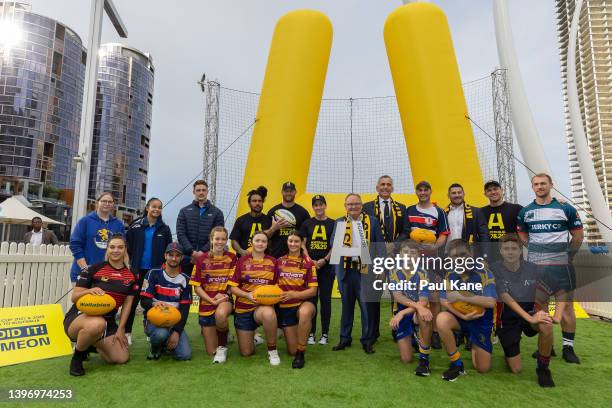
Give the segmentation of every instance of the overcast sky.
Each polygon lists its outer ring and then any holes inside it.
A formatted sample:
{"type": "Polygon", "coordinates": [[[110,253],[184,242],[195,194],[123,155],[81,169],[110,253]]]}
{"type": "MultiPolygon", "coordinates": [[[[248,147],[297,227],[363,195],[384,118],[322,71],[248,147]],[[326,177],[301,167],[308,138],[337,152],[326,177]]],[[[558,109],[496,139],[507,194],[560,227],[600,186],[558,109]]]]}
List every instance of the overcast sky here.
{"type": "MultiPolygon", "coordinates": [[[[216,78],[226,87],[259,92],[263,78],[272,33],[277,19],[288,11],[303,8],[320,10],[329,16],[334,28],[333,47],[325,87],[325,97],[341,98],[390,95],[394,94],[382,33],[386,16],[401,4],[401,0],[293,0],[183,0],[175,3],[163,0],[113,0],[130,34],[127,40],[120,39],[106,17],[102,42],[122,42],[151,54],[156,68],[151,147],[150,151],[148,193],[166,200],[172,196],[202,169],[203,124],[204,99],[196,82],[204,71],[209,78],[216,78]]],[[[565,193],[569,190],[559,58],[557,43],[554,2],[549,0],[509,0],[516,48],[532,111],[558,186],[565,193]]],[[[492,12],[492,0],[437,0],[437,4],[447,12],[463,82],[487,76],[498,64],[492,12]]],[[[86,44],[90,10],[90,0],[30,0],[33,11],[61,21],[77,32],[86,44]]],[[[164,210],[164,217],[173,226],[178,208],[191,200],[191,192],[187,191],[164,210]]],[[[519,185],[519,201],[526,202],[531,196],[525,172],[517,166],[517,181],[519,185]]]]}

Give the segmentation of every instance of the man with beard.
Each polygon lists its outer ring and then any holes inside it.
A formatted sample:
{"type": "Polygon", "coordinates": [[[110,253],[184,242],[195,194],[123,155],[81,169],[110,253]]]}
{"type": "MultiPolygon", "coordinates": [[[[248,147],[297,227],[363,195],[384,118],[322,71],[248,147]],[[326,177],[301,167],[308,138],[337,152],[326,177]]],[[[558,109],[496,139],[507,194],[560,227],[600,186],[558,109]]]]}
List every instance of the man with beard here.
{"type": "Polygon", "coordinates": [[[272,225],[272,219],[267,215],[263,213],[263,206],[267,194],[267,190],[263,185],[251,191],[247,194],[250,211],[237,218],[232,229],[230,236],[232,248],[234,249],[239,257],[248,254],[252,245],[251,239],[254,234],[259,231],[263,231],[268,235],[269,230],[272,225]]]}
{"type": "Polygon", "coordinates": [[[292,182],[288,181],[283,184],[282,189],[282,202],[276,205],[269,210],[267,214],[272,220],[272,224],[270,229],[266,233],[270,238],[269,250],[271,256],[278,258],[288,253],[287,239],[290,231],[294,230],[299,230],[303,222],[310,218],[309,212],[303,207],[295,202],[296,190],[296,185],[292,182]],[[290,223],[288,220],[276,216],[275,213],[280,210],[285,210],[290,212],[295,217],[295,224],[290,223]]]}
{"type": "Polygon", "coordinates": [[[484,188],[484,193],[489,201],[489,205],[482,207],[480,211],[487,228],[487,235],[489,244],[485,244],[485,255],[487,259],[487,263],[490,265],[502,259],[499,251],[499,241],[505,234],[517,232],[517,218],[519,213],[523,207],[519,204],[511,203],[505,201],[502,187],[500,183],[494,180],[485,183],[484,188]]]}

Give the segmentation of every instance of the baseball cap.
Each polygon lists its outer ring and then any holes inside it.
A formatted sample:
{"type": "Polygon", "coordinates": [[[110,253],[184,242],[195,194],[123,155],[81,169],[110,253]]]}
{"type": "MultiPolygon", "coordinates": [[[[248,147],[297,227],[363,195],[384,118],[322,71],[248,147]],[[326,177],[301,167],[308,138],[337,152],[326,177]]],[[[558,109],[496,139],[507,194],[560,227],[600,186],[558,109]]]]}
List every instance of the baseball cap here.
{"type": "Polygon", "coordinates": [[[296,187],[294,183],[290,181],[288,181],[284,183],[282,187],[282,190],[296,190],[296,187]]]}
{"type": "Polygon", "coordinates": [[[431,190],[432,188],[430,183],[426,181],[421,181],[415,186],[415,190],[417,190],[420,188],[426,188],[431,190]]]}
{"type": "Polygon", "coordinates": [[[500,183],[499,182],[494,180],[489,180],[491,181],[487,181],[484,185],[484,188],[485,192],[488,188],[496,186],[497,187],[501,188],[502,187],[500,183]]]}
{"type": "Polygon", "coordinates": [[[168,244],[166,248],[165,253],[172,252],[177,252],[182,255],[183,255],[183,249],[181,245],[177,242],[173,242],[169,244],[168,244]]]}
{"type": "Polygon", "coordinates": [[[324,196],[319,194],[312,196],[312,205],[313,205],[318,201],[323,202],[321,203],[326,204],[326,200],[324,196]]]}

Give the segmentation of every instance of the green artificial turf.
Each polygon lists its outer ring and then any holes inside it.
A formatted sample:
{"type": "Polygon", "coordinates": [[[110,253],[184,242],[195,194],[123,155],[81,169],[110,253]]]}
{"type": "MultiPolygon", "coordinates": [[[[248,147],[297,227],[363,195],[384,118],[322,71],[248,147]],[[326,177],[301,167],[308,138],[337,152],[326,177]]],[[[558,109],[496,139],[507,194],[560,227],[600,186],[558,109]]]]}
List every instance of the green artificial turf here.
{"type": "MultiPolygon", "coordinates": [[[[432,377],[419,378],[413,375],[415,364],[403,365],[386,325],[390,305],[383,304],[381,330],[382,336],[373,355],[365,355],[359,344],[359,314],[356,313],[352,348],[334,353],[331,348],[337,342],[341,303],[334,300],[330,344],[309,346],[306,355],[306,367],[301,370],[292,369],[283,340],[278,341],[282,364],[273,368],[268,364],[265,346],[258,346],[256,354],[248,358],[239,357],[236,343],[230,344],[227,364],[213,366],[212,358],[205,354],[196,315],[190,315],[187,329],[193,349],[193,360],[188,362],[175,362],[167,355],[158,361],[146,361],[148,344],[142,330],[135,331],[130,363],[120,366],[110,366],[103,363],[97,354],[84,364],[88,374],[76,379],[68,374],[69,356],[0,368],[0,388],[42,388],[73,389],[76,396],[75,402],[30,403],[29,406],[144,407],[320,407],[337,406],[364,407],[490,407],[539,406],[543,407],[588,406],[609,406],[612,371],[611,326],[598,320],[579,319],[576,340],[576,352],[582,360],[582,365],[569,365],[559,357],[552,359],[551,368],[557,387],[553,389],[541,389],[536,383],[535,362],[530,356],[536,345],[535,338],[522,340],[523,372],[518,375],[511,375],[506,368],[500,346],[495,345],[493,368],[489,374],[478,374],[473,370],[469,352],[462,353],[468,374],[451,383],[441,381],[441,373],[449,366],[444,350],[434,350],[431,356],[432,377]]],[[[555,327],[555,349],[561,354],[560,328],[555,327]]]]}

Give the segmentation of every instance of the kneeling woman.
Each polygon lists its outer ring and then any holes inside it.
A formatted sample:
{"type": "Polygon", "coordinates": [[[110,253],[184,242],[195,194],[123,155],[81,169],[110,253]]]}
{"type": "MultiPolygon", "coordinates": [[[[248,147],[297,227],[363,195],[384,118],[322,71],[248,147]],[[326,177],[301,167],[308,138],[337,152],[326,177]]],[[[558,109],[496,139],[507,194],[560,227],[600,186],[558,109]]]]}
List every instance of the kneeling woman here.
{"type": "Polygon", "coordinates": [[[312,319],[315,313],[315,305],[310,301],[306,301],[316,296],[318,287],[316,269],[314,262],[302,254],[303,239],[295,230],[289,233],[287,241],[289,250],[288,254],[278,259],[278,283],[283,292],[277,312],[279,327],[283,329],[289,353],[295,357],[291,367],[296,368],[303,368],[305,361],[304,355],[312,324],[312,319]]]}
{"type": "Polygon", "coordinates": [[[231,299],[226,292],[228,281],[234,273],[236,264],[236,256],[225,250],[228,240],[228,232],[224,227],[218,226],[212,229],[210,235],[210,251],[198,260],[192,274],[190,282],[200,299],[199,306],[199,321],[206,350],[209,355],[214,356],[213,363],[224,363],[227,357],[228,325],[228,318],[232,311],[231,299]]]}
{"type": "Polygon", "coordinates": [[[267,343],[269,361],[272,366],[280,365],[280,359],[276,346],[277,320],[274,308],[270,306],[258,304],[254,299],[252,293],[258,286],[276,284],[277,280],[276,259],[264,253],[268,244],[268,236],[262,232],[256,232],[252,238],[252,254],[242,256],[238,262],[234,274],[228,282],[232,293],[236,296],[234,322],[237,333],[238,342],[241,355],[246,356],[252,355],[255,350],[254,334],[257,327],[263,325],[267,343]]]}
{"type": "Polygon", "coordinates": [[[116,364],[123,364],[129,360],[128,341],[125,334],[125,329],[132,303],[139,290],[136,277],[130,270],[125,239],[120,235],[115,235],[109,240],[106,253],[106,261],[82,270],[79,276],[71,298],[73,305],[66,315],[64,321],[65,332],[72,341],[76,342],[74,353],[70,366],[70,374],[74,376],[84,375],[83,361],[86,359],[91,347],[95,347],[100,355],[107,363],[116,364]],[[87,294],[102,295],[106,293],[113,297],[116,302],[116,308],[103,316],[92,316],[86,315],[79,311],[75,305],[79,298],[87,294]],[[120,321],[117,325],[115,318],[117,311],[122,305],[120,321]]]}

